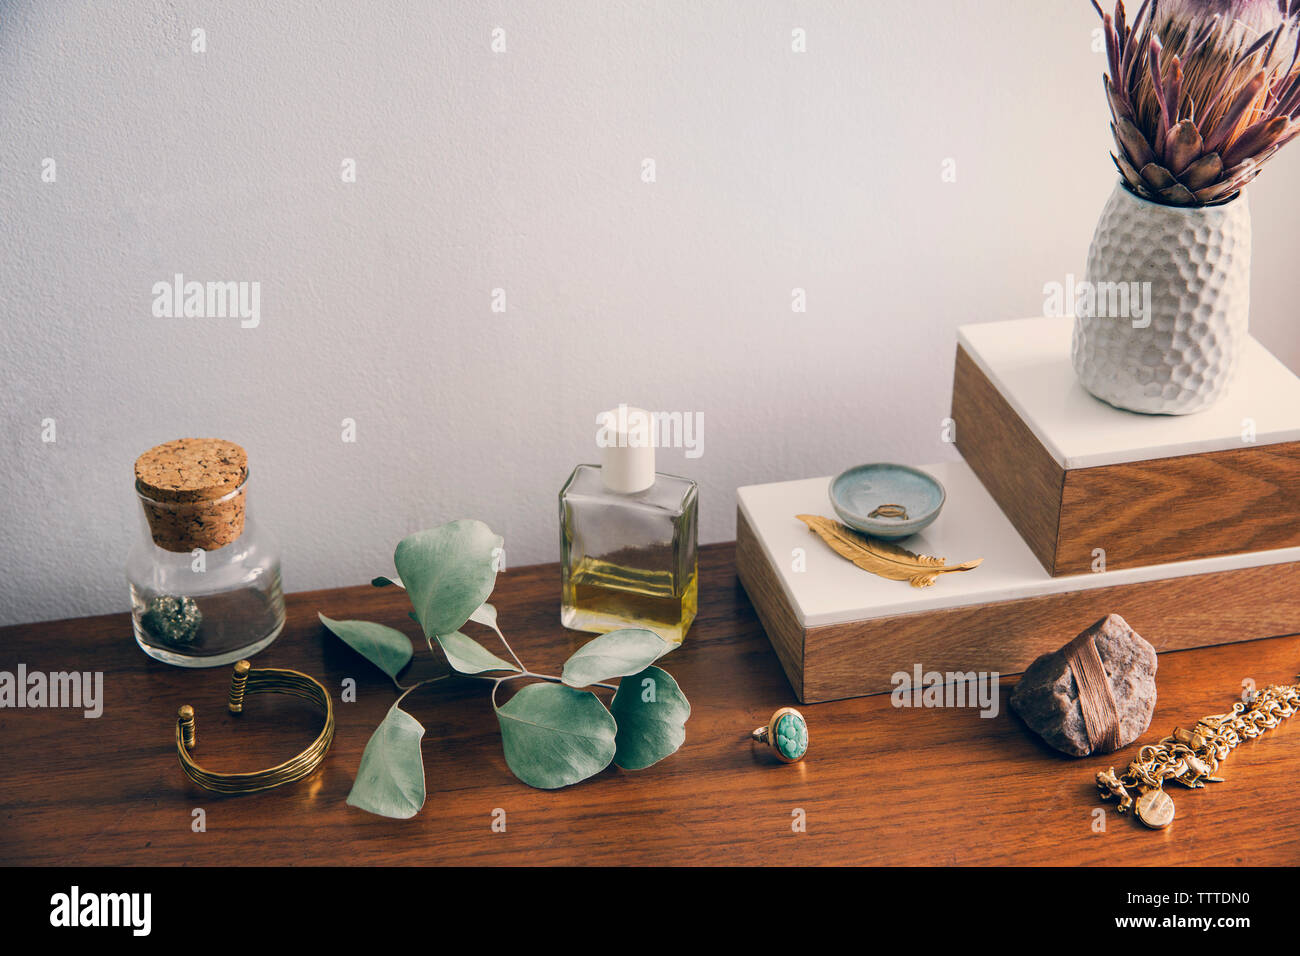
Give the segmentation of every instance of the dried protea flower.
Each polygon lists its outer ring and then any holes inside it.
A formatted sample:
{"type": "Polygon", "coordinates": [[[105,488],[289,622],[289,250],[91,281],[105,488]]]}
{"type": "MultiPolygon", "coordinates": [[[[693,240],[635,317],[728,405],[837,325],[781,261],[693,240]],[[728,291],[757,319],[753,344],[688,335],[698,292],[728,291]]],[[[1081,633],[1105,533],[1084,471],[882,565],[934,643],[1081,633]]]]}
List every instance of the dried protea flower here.
{"type": "Polygon", "coordinates": [[[1113,17],[1091,0],[1104,22],[1109,68],[1104,80],[1118,153],[1111,155],[1128,187],[1139,196],[1168,205],[1199,206],[1228,202],[1257,175],[1263,163],[1300,132],[1300,0],[1145,0],[1129,24],[1122,0],[1118,0],[1113,17]]]}

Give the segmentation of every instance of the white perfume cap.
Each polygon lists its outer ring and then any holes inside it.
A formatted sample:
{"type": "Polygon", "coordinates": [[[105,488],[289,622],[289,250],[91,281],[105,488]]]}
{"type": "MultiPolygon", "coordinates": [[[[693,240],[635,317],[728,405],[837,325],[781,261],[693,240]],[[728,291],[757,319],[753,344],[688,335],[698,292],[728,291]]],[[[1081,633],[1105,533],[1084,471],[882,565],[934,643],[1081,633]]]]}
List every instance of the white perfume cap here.
{"type": "Polygon", "coordinates": [[[610,491],[622,494],[636,493],[650,488],[655,483],[655,455],[654,438],[650,414],[643,409],[622,404],[615,409],[597,415],[597,443],[601,450],[601,472],[604,485],[610,491]]]}

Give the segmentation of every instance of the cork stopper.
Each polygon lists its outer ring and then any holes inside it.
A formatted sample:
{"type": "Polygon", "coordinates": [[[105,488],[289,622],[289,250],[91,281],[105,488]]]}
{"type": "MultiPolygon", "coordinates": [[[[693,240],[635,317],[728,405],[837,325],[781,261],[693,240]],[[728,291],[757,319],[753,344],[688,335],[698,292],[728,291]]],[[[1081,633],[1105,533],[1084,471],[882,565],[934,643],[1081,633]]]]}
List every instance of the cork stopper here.
{"type": "Polygon", "coordinates": [[[189,553],[195,549],[214,550],[235,541],[242,532],[245,518],[245,483],[248,474],[247,453],[235,443],[218,439],[184,438],[154,446],[135,461],[136,490],[140,496],[154,542],[165,551],[189,553]]]}

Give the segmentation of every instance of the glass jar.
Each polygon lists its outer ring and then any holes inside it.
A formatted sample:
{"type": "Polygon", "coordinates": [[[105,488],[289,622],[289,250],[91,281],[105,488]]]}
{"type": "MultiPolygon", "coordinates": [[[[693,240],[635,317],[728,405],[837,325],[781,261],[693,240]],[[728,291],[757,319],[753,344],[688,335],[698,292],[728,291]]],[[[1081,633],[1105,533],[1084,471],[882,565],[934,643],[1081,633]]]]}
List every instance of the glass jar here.
{"type": "Polygon", "coordinates": [[[240,445],[215,439],[183,439],[158,446],[138,458],[136,465],[136,492],[141,504],[141,532],[128,557],[127,574],[131,595],[133,628],[137,644],[150,657],[179,666],[204,667],[230,664],[264,649],[281,633],[285,619],[278,546],[272,535],[256,524],[248,510],[248,472],[246,455],[240,445]]]}

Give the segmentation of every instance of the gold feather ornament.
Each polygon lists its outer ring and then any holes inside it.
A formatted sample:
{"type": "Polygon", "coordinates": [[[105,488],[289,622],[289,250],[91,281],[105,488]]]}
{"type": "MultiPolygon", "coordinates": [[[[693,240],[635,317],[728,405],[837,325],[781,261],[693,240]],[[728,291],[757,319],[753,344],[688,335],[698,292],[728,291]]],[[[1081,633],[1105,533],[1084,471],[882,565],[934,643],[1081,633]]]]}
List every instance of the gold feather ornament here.
{"type": "Polygon", "coordinates": [[[982,563],[982,558],[954,565],[947,565],[943,558],[915,554],[889,542],[864,534],[826,517],[806,514],[796,516],[837,553],[864,570],[890,580],[907,581],[914,587],[920,588],[932,586],[941,574],[971,570],[982,563]]]}

